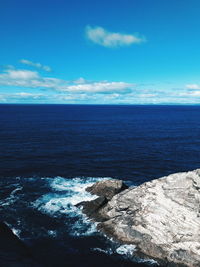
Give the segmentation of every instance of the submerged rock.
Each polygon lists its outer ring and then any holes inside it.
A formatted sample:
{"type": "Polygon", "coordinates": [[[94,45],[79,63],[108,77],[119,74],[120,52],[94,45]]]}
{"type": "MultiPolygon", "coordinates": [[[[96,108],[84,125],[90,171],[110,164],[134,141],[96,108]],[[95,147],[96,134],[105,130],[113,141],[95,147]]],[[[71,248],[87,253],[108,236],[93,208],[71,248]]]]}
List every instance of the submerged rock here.
{"type": "MultiPolygon", "coordinates": [[[[181,265],[193,267],[200,266],[200,169],[194,171],[174,174],[158,179],[147,182],[137,187],[131,187],[113,196],[105,205],[101,205],[97,211],[98,215],[96,220],[99,221],[98,228],[109,236],[123,243],[132,244],[136,245],[139,250],[143,253],[154,258],[159,259],[169,264],[181,265]]],[[[101,192],[106,192],[101,184],[101,192]]],[[[95,184],[92,189],[96,189],[99,185],[95,184]]]]}

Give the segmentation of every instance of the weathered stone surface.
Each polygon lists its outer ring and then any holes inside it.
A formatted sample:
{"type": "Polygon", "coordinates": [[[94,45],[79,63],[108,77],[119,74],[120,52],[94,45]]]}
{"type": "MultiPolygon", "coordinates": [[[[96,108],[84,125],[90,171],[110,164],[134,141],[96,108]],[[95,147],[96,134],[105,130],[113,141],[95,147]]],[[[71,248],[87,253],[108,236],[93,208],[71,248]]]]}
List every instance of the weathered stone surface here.
{"type": "Polygon", "coordinates": [[[122,242],[136,244],[142,253],[167,262],[171,264],[195,267],[200,266],[200,170],[197,170],[189,172],[173,174],[165,177],[147,182],[137,187],[131,187],[114,196],[109,202],[98,210],[98,214],[104,220],[98,226],[100,230],[122,242]]]}
{"type": "Polygon", "coordinates": [[[100,181],[96,183],[90,187],[89,186],[86,190],[92,194],[99,196],[102,196],[108,199],[109,200],[111,200],[113,196],[127,188],[128,188],[121,180],[117,180],[111,179],[113,180],[106,180],[100,181]]]}
{"type": "Polygon", "coordinates": [[[98,211],[101,207],[102,207],[108,202],[106,198],[104,197],[99,197],[95,199],[90,201],[85,201],[77,204],[78,207],[83,207],[82,211],[89,217],[90,217],[96,220],[101,220],[101,216],[99,216],[98,211]]]}
{"type": "Polygon", "coordinates": [[[0,223],[0,266],[5,267],[42,267],[42,265],[38,264],[33,257],[27,246],[19,239],[5,223],[1,222],[0,223]]]}

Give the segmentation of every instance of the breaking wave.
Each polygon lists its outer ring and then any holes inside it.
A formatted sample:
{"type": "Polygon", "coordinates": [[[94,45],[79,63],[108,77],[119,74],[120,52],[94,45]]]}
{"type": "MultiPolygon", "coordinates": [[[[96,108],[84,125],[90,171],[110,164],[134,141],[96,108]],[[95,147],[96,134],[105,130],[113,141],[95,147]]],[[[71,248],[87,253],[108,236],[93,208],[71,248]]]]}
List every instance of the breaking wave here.
{"type": "MultiPolygon", "coordinates": [[[[69,179],[61,177],[49,178],[21,178],[17,177],[5,186],[8,192],[2,200],[1,198],[0,206],[1,212],[5,211],[5,220],[16,235],[26,242],[37,242],[38,239],[42,241],[45,238],[59,243],[59,240],[66,236],[67,240],[74,237],[78,243],[79,238],[98,238],[99,236],[97,229],[97,223],[91,222],[86,215],[83,214],[80,208],[76,207],[79,202],[94,200],[97,196],[91,194],[85,190],[88,187],[99,181],[111,179],[110,177],[100,178],[86,177],[69,179]],[[56,225],[55,221],[59,222],[59,226],[56,225]],[[10,216],[14,210],[14,215],[10,216]]],[[[113,240],[101,235],[100,240],[96,241],[87,247],[89,250],[97,253],[120,257],[138,262],[153,265],[157,263],[150,259],[140,259],[134,256],[134,252],[137,251],[136,246],[128,244],[116,244],[113,240]]],[[[68,247],[68,241],[66,244],[66,250],[70,251],[74,249],[68,247]]]]}
{"type": "Polygon", "coordinates": [[[64,217],[68,218],[67,223],[70,228],[69,234],[75,236],[91,235],[96,232],[96,224],[91,222],[81,211],[82,210],[75,205],[83,201],[88,201],[96,198],[97,196],[91,194],[85,190],[88,186],[94,185],[92,184],[103,179],[110,179],[108,178],[82,178],[66,179],[61,177],[57,177],[53,179],[48,179],[49,184],[50,192],[42,196],[33,203],[33,206],[41,212],[49,215],[53,217],[66,216],[64,217]],[[71,218],[71,221],[68,219],[71,218]]]}

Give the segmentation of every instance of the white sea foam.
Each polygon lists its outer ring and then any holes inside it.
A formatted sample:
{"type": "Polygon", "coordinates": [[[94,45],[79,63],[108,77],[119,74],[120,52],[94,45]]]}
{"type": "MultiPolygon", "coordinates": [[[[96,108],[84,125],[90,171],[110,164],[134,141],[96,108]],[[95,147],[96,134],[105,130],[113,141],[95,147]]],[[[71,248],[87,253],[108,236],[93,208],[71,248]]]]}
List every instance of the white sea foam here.
{"type": "Polygon", "coordinates": [[[146,259],[148,258],[144,259],[138,259],[137,262],[142,263],[147,263],[145,264],[156,266],[156,265],[159,266],[159,264],[156,260],[150,259],[146,259]]]}
{"type": "Polygon", "coordinates": [[[116,250],[117,253],[121,255],[132,256],[134,251],[136,251],[136,246],[131,244],[126,244],[119,246],[116,250]]]}
{"type": "Polygon", "coordinates": [[[72,218],[76,218],[76,221],[71,225],[71,229],[70,234],[76,236],[90,235],[96,232],[96,224],[91,222],[81,211],[79,207],[78,209],[75,205],[83,201],[88,201],[96,198],[97,196],[92,195],[88,192],[85,189],[89,186],[100,180],[105,179],[110,179],[108,178],[82,178],[66,179],[61,177],[57,177],[53,179],[48,179],[49,184],[51,191],[50,193],[44,195],[38,199],[33,203],[33,206],[42,212],[52,216],[66,215],[68,217],[72,218]]]}
{"type": "Polygon", "coordinates": [[[49,184],[52,192],[44,195],[35,202],[34,205],[36,207],[40,210],[48,213],[52,215],[58,212],[67,214],[81,211],[74,206],[83,201],[88,201],[96,198],[96,196],[90,194],[89,192],[85,191],[85,189],[101,179],[109,179],[107,178],[89,178],[85,179],[83,178],[65,179],[61,177],[57,177],[53,179],[49,179],[49,184]]]}
{"type": "Polygon", "coordinates": [[[48,230],[48,235],[52,237],[56,237],[57,236],[57,232],[54,230],[48,230]]]}
{"type": "Polygon", "coordinates": [[[145,263],[149,265],[158,266],[159,266],[158,262],[156,260],[152,259],[149,259],[145,258],[147,259],[138,259],[138,263],[145,263]]]}
{"type": "Polygon", "coordinates": [[[14,227],[10,224],[6,222],[6,224],[18,238],[20,238],[21,230],[14,227]]]}
{"type": "Polygon", "coordinates": [[[133,259],[134,258],[136,262],[141,263],[145,263],[149,265],[153,265],[154,266],[159,265],[154,259],[133,257],[134,256],[134,252],[138,251],[137,250],[137,247],[135,245],[131,244],[126,244],[119,246],[116,250],[116,252],[120,255],[125,256],[130,259],[133,259]]]}
{"type": "Polygon", "coordinates": [[[13,228],[11,228],[13,233],[19,238],[20,238],[21,230],[17,229],[12,227],[13,228]]]}
{"type": "MultiPolygon", "coordinates": [[[[50,192],[37,199],[33,204],[38,210],[51,216],[65,216],[72,219],[72,223],[70,225],[70,219],[66,222],[70,230],[69,234],[76,237],[83,236],[88,236],[93,234],[97,231],[96,227],[98,223],[91,222],[86,215],[81,212],[81,209],[76,207],[75,205],[83,201],[89,201],[96,198],[97,196],[92,195],[84,189],[103,179],[111,179],[109,178],[81,178],[67,179],[60,177],[55,177],[54,179],[44,178],[49,184],[50,192]]],[[[91,250],[98,251],[110,255],[116,253],[120,255],[132,259],[133,254],[136,250],[136,246],[130,244],[126,244],[113,248],[109,248],[105,249],[99,248],[94,248],[91,250]]],[[[137,259],[138,262],[145,262],[145,263],[154,265],[157,263],[153,260],[149,259],[137,259]]],[[[56,231],[50,230],[49,229],[48,234],[52,237],[56,237],[56,231]]],[[[112,239],[109,240],[113,243],[112,239]]]]}
{"type": "Polygon", "coordinates": [[[7,198],[1,200],[0,203],[1,206],[8,206],[12,204],[18,200],[18,197],[17,192],[22,190],[24,188],[18,185],[20,184],[14,184],[16,187],[10,194],[7,198]]]}
{"type": "Polygon", "coordinates": [[[108,255],[112,255],[113,254],[113,250],[111,248],[107,249],[97,248],[99,247],[95,248],[91,249],[91,250],[100,252],[101,253],[107,254],[108,255]]]}
{"type": "Polygon", "coordinates": [[[97,227],[96,229],[97,224],[90,221],[84,216],[80,216],[78,220],[73,224],[71,228],[72,230],[70,234],[70,235],[78,237],[79,236],[89,236],[97,232],[97,227]]]}

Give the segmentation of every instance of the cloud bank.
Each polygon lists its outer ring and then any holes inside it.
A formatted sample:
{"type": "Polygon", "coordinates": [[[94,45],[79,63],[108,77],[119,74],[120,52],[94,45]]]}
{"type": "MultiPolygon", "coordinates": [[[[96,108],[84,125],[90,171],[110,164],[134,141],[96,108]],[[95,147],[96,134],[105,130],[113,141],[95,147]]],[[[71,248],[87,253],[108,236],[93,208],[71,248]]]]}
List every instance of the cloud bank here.
{"type": "Polygon", "coordinates": [[[188,84],[187,83],[186,88],[196,90],[200,90],[200,85],[196,84],[188,84]]]}
{"type": "Polygon", "coordinates": [[[101,27],[97,26],[95,27],[87,26],[85,31],[86,33],[86,37],[91,41],[94,43],[102,46],[111,48],[116,47],[129,46],[133,44],[139,44],[145,42],[145,38],[141,36],[139,36],[135,34],[125,34],[114,32],[110,32],[101,27]]]}
{"type": "Polygon", "coordinates": [[[122,81],[89,81],[81,77],[75,80],[58,79],[54,77],[41,75],[38,71],[30,71],[32,70],[10,68],[8,67],[1,72],[0,73],[0,103],[57,103],[80,104],[170,104],[200,104],[200,86],[195,83],[187,84],[179,88],[158,88],[161,86],[150,84],[139,84],[129,83],[122,81]]]}
{"type": "Polygon", "coordinates": [[[7,69],[2,73],[0,73],[0,85],[9,86],[21,87],[30,88],[40,88],[51,89],[56,91],[72,93],[102,93],[109,94],[117,92],[125,93],[129,92],[134,85],[129,83],[121,82],[111,82],[105,81],[93,82],[87,81],[82,78],[72,81],[58,79],[51,77],[42,77],[39,73],[35,71],[16,69],[7,69]]]}

